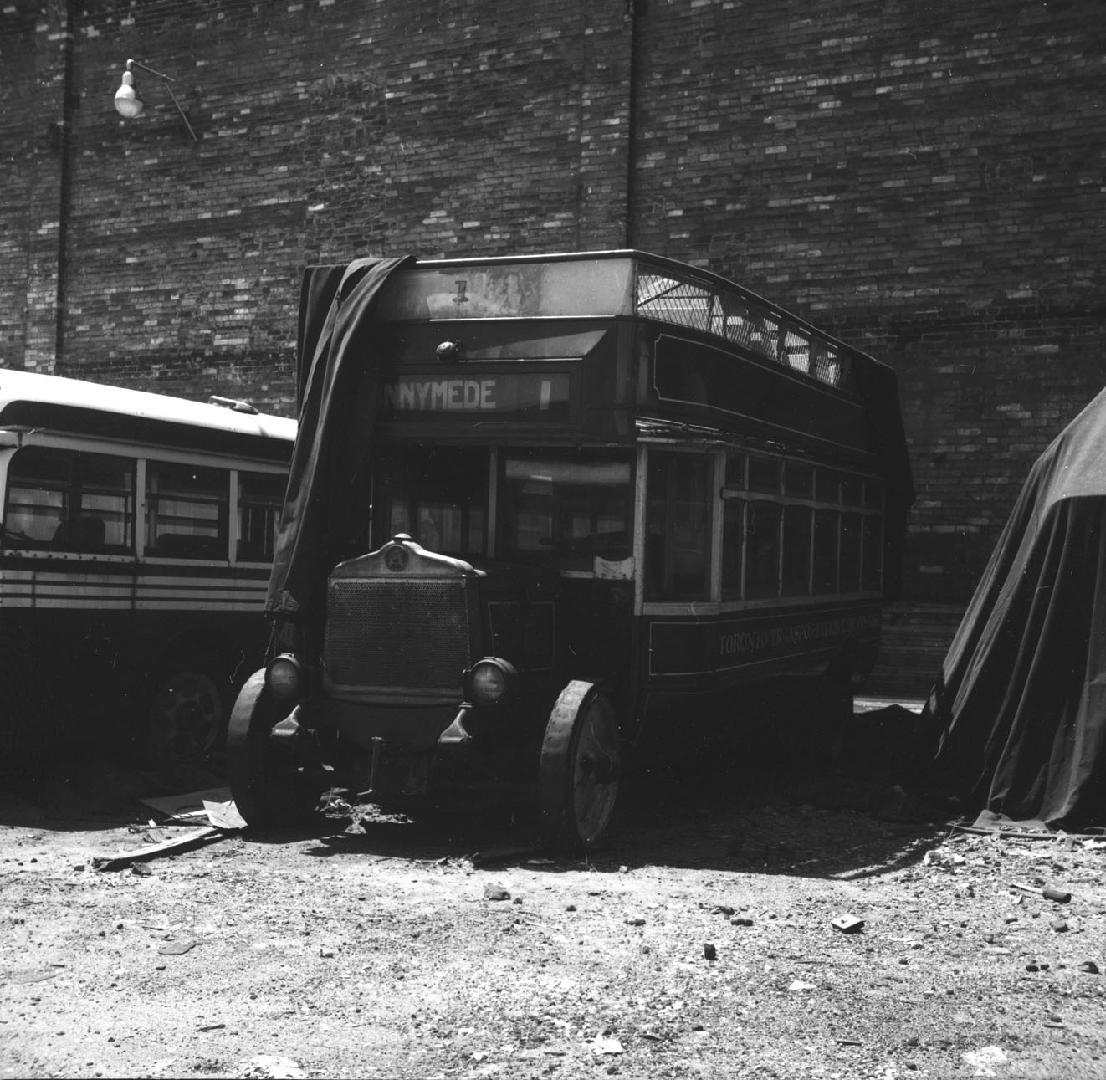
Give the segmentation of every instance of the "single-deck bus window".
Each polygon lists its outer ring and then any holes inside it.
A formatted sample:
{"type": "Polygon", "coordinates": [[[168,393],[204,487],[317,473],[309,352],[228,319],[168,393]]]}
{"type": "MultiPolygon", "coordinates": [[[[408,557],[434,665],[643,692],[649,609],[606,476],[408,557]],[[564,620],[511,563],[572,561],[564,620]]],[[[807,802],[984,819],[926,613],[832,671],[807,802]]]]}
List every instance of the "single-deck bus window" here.
{"type": "Polygon", "coordinates": [[[147,472],[148,546],[150,553],[173,558],[226,559],[228,550],[229,473],[225,470],[194,465],[150,461],[147,472]]]}

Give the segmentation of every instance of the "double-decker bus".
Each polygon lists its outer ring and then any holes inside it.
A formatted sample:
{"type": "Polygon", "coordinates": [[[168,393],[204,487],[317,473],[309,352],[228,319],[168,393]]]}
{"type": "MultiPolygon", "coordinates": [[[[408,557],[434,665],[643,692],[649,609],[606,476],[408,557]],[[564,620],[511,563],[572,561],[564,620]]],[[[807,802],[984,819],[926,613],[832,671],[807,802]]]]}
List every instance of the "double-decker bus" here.
{"type": "Polygon", "coordinates": [[[301,313],[301,422],[269,597],[277,650],[243,690],[231,718],[229,765],[236,802],[250,823],[265,823],[307,808],[324,782],[388,795],[443,790],[455,782],[535,785],[544,840],[575,846],[594,844],[611,820],[625,751],[646,733],[679,742],[692,715],[726,726],[740,718],[745,687],[812,675],[845,697],[874,665],[883,603],[894,584],[912,486],[893,371],[736,284],[700,269],[636,251],[611,252],[435,261],[395,260],[308,269],[301,313]]]}
{"type": "Polygon", "coordinates": [[[0,385],[0,737],[17,756],[48,760],[62,746],[89,743],[137,748],[144,762],[159,765],[198,764],[220,745],[231,704],[245,677],[264,657],[264,597],[296,426],[293,420],[260,414],[244,402],[203,403],[60,377],[2,370],[0,385]]]}

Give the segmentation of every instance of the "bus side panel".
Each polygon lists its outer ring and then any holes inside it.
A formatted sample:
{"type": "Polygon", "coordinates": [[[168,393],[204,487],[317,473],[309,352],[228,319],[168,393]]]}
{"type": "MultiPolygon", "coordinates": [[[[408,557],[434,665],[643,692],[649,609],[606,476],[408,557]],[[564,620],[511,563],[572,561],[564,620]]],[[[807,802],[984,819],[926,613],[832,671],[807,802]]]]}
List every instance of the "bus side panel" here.
{"type": "Polygon", "coordinates": [[[136,578],[134,568],[75,563],[28,567],[27,561],[0,571],[0,681],[5,689],[0,707],[0,738],[10,749],[38,755],[61,745],[129,741],[141,735],[141,724],[158,676],[178,660],[204,658],[225,689],[228,702],[239,685],[262,662],[267,629],[262,609],[266,578],[261,570],[248,577],[205,574],[197,568],[145,568],[136,578]]]}
{"type": "Polygon", "coordinates": [[[801,611],[753,610],[704,618],[646,617],[641,620],[644,682],[643,720],[650,740],[658,738],[657,728],[676,724],[672,731],[679,738],[695,729],[695,742],[709,741],[712,728],[719,733],[756,721],[764,696],[782,695],[804,681],[837,677],[847,689],[847,680],[865,677],[874,663],[879,641],[881,618],[879,603],[874,601],[801,611]]]}

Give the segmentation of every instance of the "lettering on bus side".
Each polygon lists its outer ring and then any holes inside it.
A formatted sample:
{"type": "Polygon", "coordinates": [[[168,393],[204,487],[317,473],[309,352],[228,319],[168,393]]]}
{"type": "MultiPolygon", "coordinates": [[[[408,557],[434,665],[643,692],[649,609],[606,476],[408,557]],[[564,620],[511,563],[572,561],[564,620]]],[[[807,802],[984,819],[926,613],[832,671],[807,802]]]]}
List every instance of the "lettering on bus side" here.
{"type": "Polygon", "coordinates": [[[852,614],[795,623],[786,623],[729,631],[721,626],[718,639],[720,661],[737,660],[782,649],[800,649],[821,642],[849,636],[877,633],[881,626],[879,614],[852,614]]]}
{"type": "Polygon", "coordinates": [[[650,627],[650,675],[705,674],[783,658],[814,654],[846,638],[876,640],[882,621],[878,611],[852,611],[822,616],[769,614],[740,621],[654,621],[650,627]]]}

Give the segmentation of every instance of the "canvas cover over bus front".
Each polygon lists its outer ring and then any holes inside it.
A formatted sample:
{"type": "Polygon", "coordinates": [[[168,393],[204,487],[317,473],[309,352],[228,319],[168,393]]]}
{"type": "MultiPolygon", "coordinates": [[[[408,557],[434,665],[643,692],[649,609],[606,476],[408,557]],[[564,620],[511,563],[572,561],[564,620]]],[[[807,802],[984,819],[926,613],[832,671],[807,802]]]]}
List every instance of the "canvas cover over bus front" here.
{"type": "Polygon", "coordinates": [[[299,337],[299,433],[294,446],[265,611],[276,621],[276,637],[288,649],[296,639],[288,623],[307,627],[320,624],[328,572],[342,558],[351,555],[364,516],[379,381],[371,376],[379,361],[372,314],[382,288],[395,272],[411,262],[410,257],[356,260],[343,267],[325,266],[307,268],[302,286],[299,337]]]}
{"type": "Polygon", "coordinates": [[[926,710],[935,736],[935,757],[940,770],[962,782],[986,817],[1069,829],[1106,824],[1106,394],[1104,390],[1054,441],[1033,466],[949,650],[926,710]]]}

